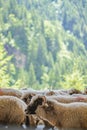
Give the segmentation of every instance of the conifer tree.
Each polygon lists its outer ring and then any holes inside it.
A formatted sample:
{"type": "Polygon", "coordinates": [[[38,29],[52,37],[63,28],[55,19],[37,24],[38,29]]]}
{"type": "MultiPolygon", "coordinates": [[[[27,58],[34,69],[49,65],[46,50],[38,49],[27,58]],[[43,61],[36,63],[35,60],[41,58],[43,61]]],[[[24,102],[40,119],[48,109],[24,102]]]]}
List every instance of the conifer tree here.
{"type": "Polygon", "coordinates": [[[7,54],[1,42],[0,44],[0,87],[6,87],[10,86],[11,80],[11,75],[10,75],[8,70],[9,64],[9,63],[11,60],[11,56],[7,56],[7,54]]]}
{"type": "Polygon", "coordinates": [[[32,63],[31,62],[29,69],[29,73],[28,78],[29,82],[29,86],[32,87],[37,84],[35,83],[37,82],[36,79],[34,67],[32,63]]]}

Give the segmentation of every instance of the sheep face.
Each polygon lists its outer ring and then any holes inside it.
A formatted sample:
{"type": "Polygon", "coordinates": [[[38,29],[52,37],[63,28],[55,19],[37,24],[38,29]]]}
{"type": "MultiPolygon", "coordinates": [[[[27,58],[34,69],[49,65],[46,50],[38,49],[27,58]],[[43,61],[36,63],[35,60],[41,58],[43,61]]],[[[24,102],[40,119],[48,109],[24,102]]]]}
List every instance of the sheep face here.
{"type": "Polygon", "coordinates": [[[27,104],[29,104],[33,96],[37,95],[33,93],[27,93],[26,95],[25,93],[21,99],[27,104]]]}
{"type": "Polygon", "coordinates": [[[25,109],[26,114],[35,114],[36,108],[37,110],[38,105],[42,105],[43,100],[44,99],[38,96],[35,96],[31,101],[27,107],[26,111],[25,109]]]}

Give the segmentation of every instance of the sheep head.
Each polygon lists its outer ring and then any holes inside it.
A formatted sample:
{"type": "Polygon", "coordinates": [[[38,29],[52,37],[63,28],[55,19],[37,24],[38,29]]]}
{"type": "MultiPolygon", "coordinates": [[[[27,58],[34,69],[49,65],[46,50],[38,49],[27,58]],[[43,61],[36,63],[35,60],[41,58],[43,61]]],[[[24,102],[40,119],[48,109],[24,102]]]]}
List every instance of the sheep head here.
{"type": "Polygon", "coordinates": [[[34,96],[27,107],[25,111],[27,115],[28,114],[35,114],[35,112],[37,108],[39,105],[43,105],[44,104],[46,99],[45,96],[36,95],[38,96],[34,96]]]}
{"type": "Polygon", "coordinates": [[[50,111],[54,110],[54,106],[52,102],[53,101],[47,100],[48,99],[44,96],[36,95],[38,96],[34,96],[31,100],[31,101],[27,107],[25,111],[27,115],[28,114],[36,114],[37,107],[39,109],[40,108],[41,109],[45,109],[43,110],[47,113],[51,113],[49,112],[53,113],[50,111]]]}
{"type": "Polygon", "coordinates": [[[53,91],[50,91],[46,93],[47,96],[51,96],[57,94],[53,91]]]}
{"type": "Polygon", "coordinates": [[[27,104],[29,104],[33,96],[37,95],[33,93],[26,93],[28,94],[24,94],[21,99],[27,104]]]}

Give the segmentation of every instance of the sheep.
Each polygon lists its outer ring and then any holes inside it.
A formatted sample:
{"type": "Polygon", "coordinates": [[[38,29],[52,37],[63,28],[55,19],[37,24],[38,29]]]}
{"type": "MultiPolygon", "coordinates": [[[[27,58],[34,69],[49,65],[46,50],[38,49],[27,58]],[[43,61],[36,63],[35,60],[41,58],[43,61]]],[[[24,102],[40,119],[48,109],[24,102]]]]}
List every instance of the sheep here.
{"type": "Polygon", "coordinates": [[[79,94],[74,95],[76,96],[72,95],[74,96],[66,95],[61,95],[53,96],[55,95],[51,96],[47,96],[45,97],[50,97],[48,98],[53,99],[59,102],[64,103],[78,102],[87,102],[87,96],[85,95],[79,94]]]}
{"type": "MultiPolygon", "coordinates": [[[[29,121],[29,125],[33,127],[35,126],[35,127],[40,124],[42,124],[50,127],[49,122],[48,124],[45,120],[45,122],[39,118],[35,115],[28,115],[29,121]]],[[[28,105],[29,104],[32,98],[33,97],[39,94],[41,92],[37,92],[37,94],[33,91],[29,92],[24,93],[22,97],[20,98],[28,105]]]]}
{"type": "Polygon", "coordinates": [[[77,94],[81,94],[83,93],[79,90],[74,88],[70,88],[70,89],[66,91],[70,94],[69,95],[77,94]]]}
{"type": "Polygon", "coordinates": [[[81,91],[74,88],[71,88],[67,90],[62,89],[58,90],[50,90],[45,93],[45,95],[49,96],[54,95],[69,95],[78,94],[82,94],[82,92],[81,91]]]}
{"type": "MultiPolygon", "coordinates": [[[[33,96],[40,95],[46,95],[46,92],[49,92],[47,91],[38,91],[30,90],[28,91],[23,93],[21,99],[27,104],[29,104],[33,96]]],[[[49,95],[50,95],[52,94],[47,94],[49,95]]]]}
{"type": "Polygon", "coordinates": [[[45,93],[46,96],[58,95],[58,92],[51,90],[45,93]]]}
{"type": "Polygon", "coordinates": [[[44,94],[48,91],[44,90],[43,91],[41,90],[35,90],[31,88],[24,88],[26,89],[22,88],[21,87],[20,92],[22,92],[22,94],[29,94],[27,93],[31,94],[29,93],[39,94],[46,95],[44,94]]]}
{"type": "Polygon", "coordinates": [[[67,104],[57,102],[56,100],[51,99],[44,96],[35,96],[37,97],[33,97],[30,103],[25,110],[26,114],[35,114],[44,120],[46,120],[54,126],[55,126],[60,129],[65,128],[63,129],[72,128],[87,128],[87,103],[79,102],[75,102],[67,104]]]}
{"type": "MultiPolygon", "coordinates": [[[[33,96],[36,96],[36,93],[34,91],[30,91],[25,93],[24,93],[21,98],[21,100],[22,100],[28,105],[30,102],[33,96]]],[[[27,123],[32,127],[36,127],[38,124],[40,120],[37,116],[33,115],[28,115],[29,122],[27,123]]]]}
{"type": "Polygon", "coordinates": [[[32,97],[36,95],[34,92],[27,92],[23,94],[21,98],[21,100],[22,100],[28,105],[30,102],[32,98],[32,97]]]}
{"type": "MultiPolygon", "coordinates": [[[[55,95],[50,95],[51,93],[47,94],[46,97],[49,97],[50,99],[55,99],[57,101],[62,103],[71,103],[71,102],[87,102],[87,96],[82,94],[73,94],[73,95],[57,95],[56,97],[55,95]],[[74,95],[75,95],[75,96],[74,95]]],[[[22,100],[25,100],[27,102],[27,106],[30,102],[33,96],[36,96],[36,95],[33,95],[32,93],[31,94],[24,95],[24,96],[22,100]],[[33,96],[32,95],[33,95],[33,96]]],[[[39,96],[37,95],[37,96],[39,96]]]]}
{"type": "Polygon", "coordinates": [[[23,93],[18,90],[11,88],[0,88],[0,96],[4,95],[15,96],[19,98],[21,98],[22,94],[23,93]]]}
{"type": "Polygon", "coordinates": [[[53,90],[45,91],[44,95],[48,96],[57,95],[55,96],[60,95],[67,95],[67,93],[68,95],[67,90],[62,89],[60,90],[53,90]]]}
{"type": "MultiPolygon", "coordinates": [[[[52,127],[52,125],[50,124],[47,121],[44,121],[35,115],[28,115],[28,118],[29,118],[29,124],[30,126],[35,126],[35,127],[38,126],[39,124],[43,124],[44,126],[46,126],[46,127],[52,127]]],[[[33,97],[37,95],[43,95],[41,91],[40,92],[37,91],[36,93],[32,91],[31,92],[27,92],[23,94],[22,98],[21,99],[28,105],[33,97]],[[41,92],[41,93],[40,93],[41,92]],[[37,94],[36,93],[37,93],[37,94]]]]}
{"type": "Polygon", "coordinates": [[[13,124],[16,125],[22,125],[26,120],[26,118],[25,111],[24,111],[27,106],[22,100],[16,97],[12,96],[0,96],[0,124],[13,125],[13,124]]]}

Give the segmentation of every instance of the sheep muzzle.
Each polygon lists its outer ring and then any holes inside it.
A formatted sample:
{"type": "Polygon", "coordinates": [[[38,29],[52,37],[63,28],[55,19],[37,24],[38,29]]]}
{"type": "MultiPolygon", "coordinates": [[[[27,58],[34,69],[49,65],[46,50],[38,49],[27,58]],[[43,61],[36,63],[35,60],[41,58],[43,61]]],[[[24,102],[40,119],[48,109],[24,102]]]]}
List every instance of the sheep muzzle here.
{"type": "Polygon", "coordinates": [[[32,106],[28,106],[28,107],[29,108],[25,109],[25,113],[28,114],[36,114],[34,108],[32,106]]]}

